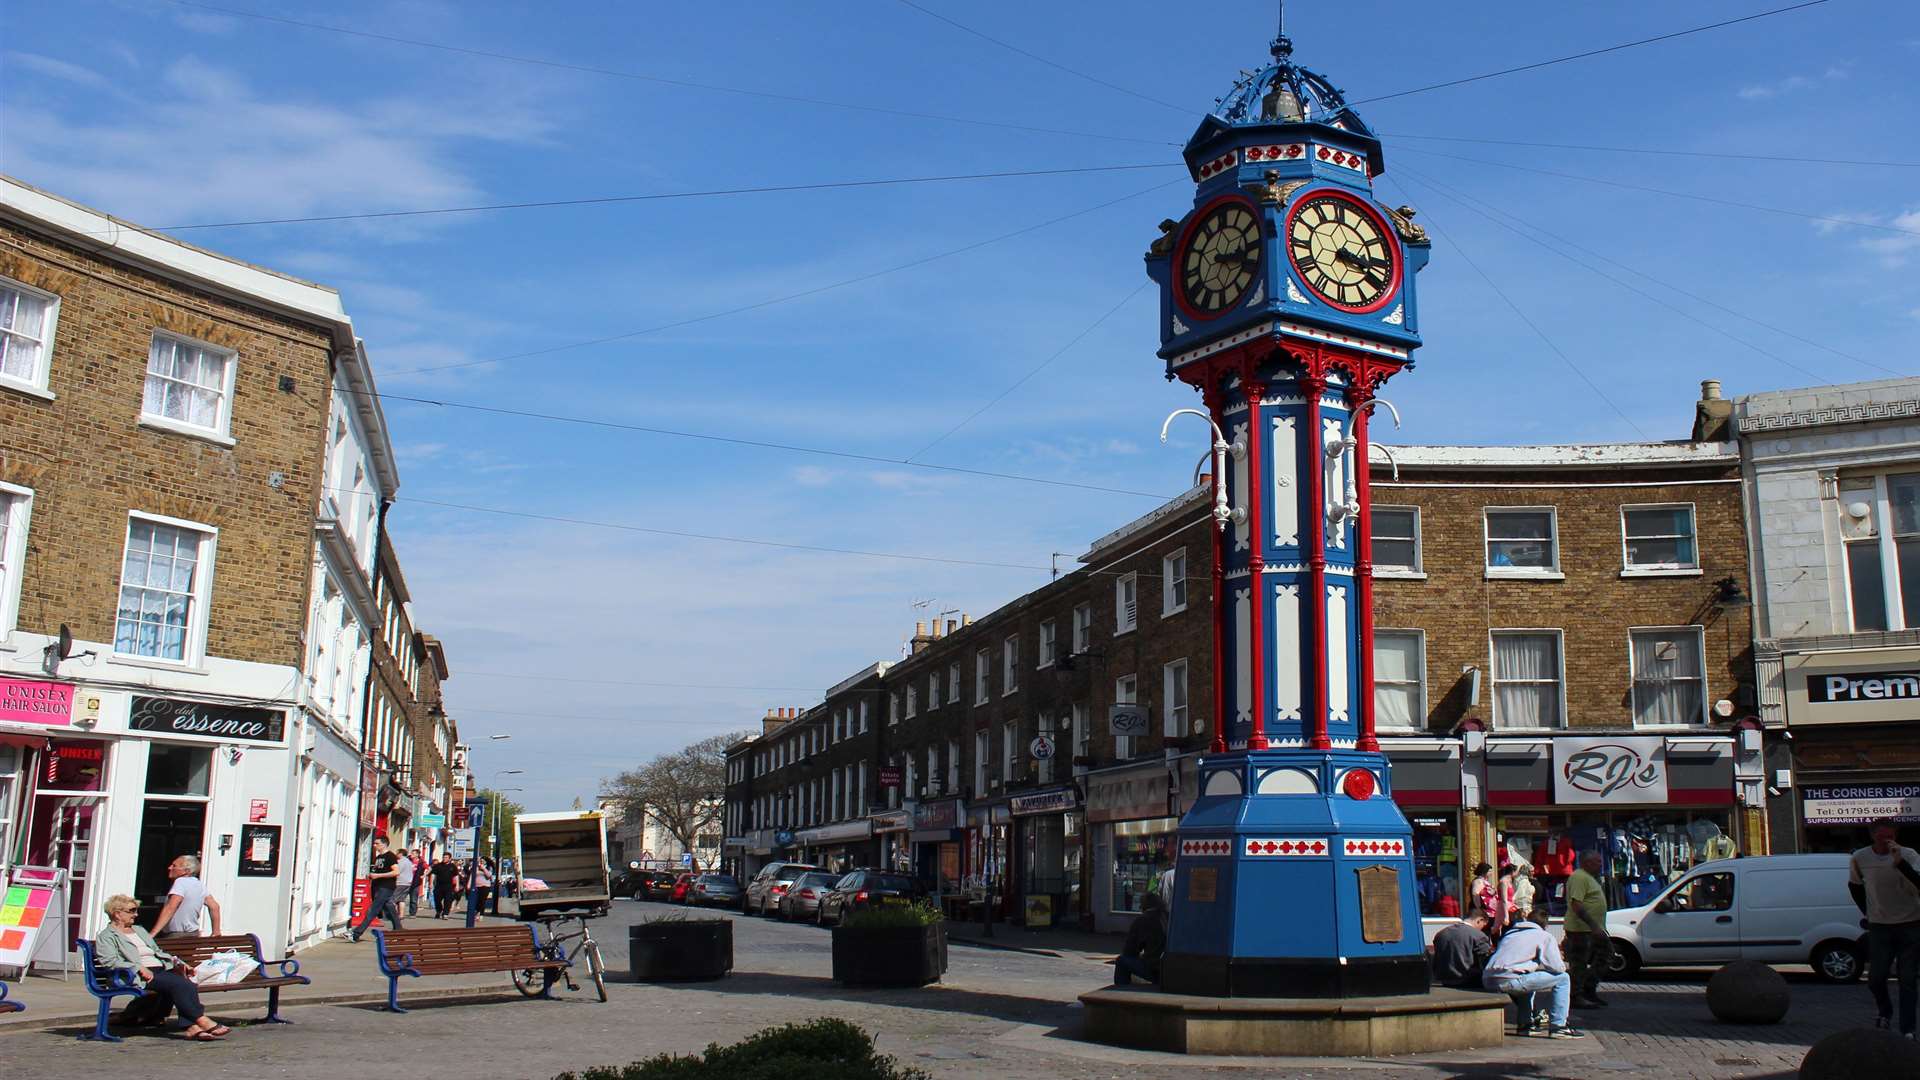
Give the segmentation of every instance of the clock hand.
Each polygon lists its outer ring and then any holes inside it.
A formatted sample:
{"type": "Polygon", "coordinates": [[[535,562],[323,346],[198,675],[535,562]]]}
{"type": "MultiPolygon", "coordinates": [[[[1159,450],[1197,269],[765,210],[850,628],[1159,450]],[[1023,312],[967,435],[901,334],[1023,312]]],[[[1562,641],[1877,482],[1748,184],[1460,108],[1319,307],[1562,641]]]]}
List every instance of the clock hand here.
{"type": "Polygon", "coordinates": [[[1335,256],[1338,260],[1354,267],[1364,269],[1369,267],[1386,268],[1391,267],[1391,262],[1363,255],[1343,247],[1336,249],[1335,256]]]}

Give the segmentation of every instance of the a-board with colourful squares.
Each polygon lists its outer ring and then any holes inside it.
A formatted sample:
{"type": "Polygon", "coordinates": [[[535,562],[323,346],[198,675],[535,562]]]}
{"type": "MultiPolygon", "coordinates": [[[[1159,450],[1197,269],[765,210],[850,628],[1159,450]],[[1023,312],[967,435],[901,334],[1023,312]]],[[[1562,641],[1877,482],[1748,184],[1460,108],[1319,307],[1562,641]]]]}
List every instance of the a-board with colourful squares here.
{"type": "Polygon", "coordinates": [[[0,900],[0,964],[24,964],[46,915],[53,896],[52,888],[21,885],[13,885],[6,888],[4,898],[0,900]]]}

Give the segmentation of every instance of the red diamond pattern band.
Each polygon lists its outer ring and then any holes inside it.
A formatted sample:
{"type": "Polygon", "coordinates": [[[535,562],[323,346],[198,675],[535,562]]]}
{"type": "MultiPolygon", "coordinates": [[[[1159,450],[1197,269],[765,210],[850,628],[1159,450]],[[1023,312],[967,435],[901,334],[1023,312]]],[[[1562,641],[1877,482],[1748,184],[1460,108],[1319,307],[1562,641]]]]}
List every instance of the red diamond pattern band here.
{"type": "Polygon", "coordinates": [[[1325,856],[1329,854],[1329,846],[1326,840],[1318,838],[1249,838],[1244,841],[1242,852],[1248,857],[1305,857],[1325,856]]]}
{"type": "Polygon", "coordinates": [[[1182,857],[1203,856],[1227,857],[1233,853],[1233,843],[1228,839],[1202,840],[1189,839],[1182,841],[1180,851],[1182,857]]]}
{"type": "Polygon", "coordinates": [[[1367,855],[1389,855],[1396,856],[1405,854],[1405,843],[1400,840],[1363,840],[1349,839],[1344,842],[1344,852],[1346,856],[1367,855]]]}

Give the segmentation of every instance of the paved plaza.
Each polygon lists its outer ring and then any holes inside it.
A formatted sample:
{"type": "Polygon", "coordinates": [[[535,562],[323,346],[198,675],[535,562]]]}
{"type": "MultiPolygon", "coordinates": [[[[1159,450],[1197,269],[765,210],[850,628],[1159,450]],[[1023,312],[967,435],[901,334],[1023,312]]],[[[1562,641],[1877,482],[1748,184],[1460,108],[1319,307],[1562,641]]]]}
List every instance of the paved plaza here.
{"type": "MultiPolygon", "coordinates": [[[[1576,1017],[1593,1035],[1582,1043],[1510,1038],[1500,1048],[1407,1059],[1319,1060],[1190,1058],[1109,1048],[1080,1042],[1077,995],[1110,982],[1112,938],[998,929],[991,946],[976,942],[978,927],[956,927],[950,971],[942,985],[919,990],[846,990],[831,981],[829,932],[757,919],[736,921],[736,973],[721,982],[678,985],[613,984],[608,1004],[562,991],[558,1002],[523,1000],[501,979],[410,980],[405,994],[420,1005],[405,1016],[388,1015],[368,1000],[382,993],[370,944],[329,943],[308,952],[302,966],[316,981],[288,1012],[291,1027],[239,1023],[224,1044],[191,1044],[162,1034],[132,1035],[119,1046],[76,1041],[77,1022],[46,1023],[77,1001],[53,979],[31,978],[15,992],[35,1010],[0,1026],[1,1056],[18,1076],[136,1075],[164,1080],[220,1074],[336,1080],[445,1054],[451,1076],[544,1079],[564,1070],[627,1061],[665,1051],[690,1052],[783,1022],[833,1015],[875,1032],[883,1050],[944,1080],[1138,1078],[1200,1076],[1608,1077],[1646,1070],[1663,1077],[1791,1077],[1811,1042],[1828,1033],[1867,1022],[1872,1012],[1864,986],[1824,986],[1804,970],[1788,972],[1795,999],[1787,1023],[1754,1029],[1719,1024],[1707,1013],[1704,973],[1658,974],[1605,989],[1613,1007],[1576,1017]]],[[[612,915],[595,926],[613,969],[625,972],[627,924],[663,907],[618,900],[612,915]]],[[[213,997],[215,1015],[248,1022],[262,1011],[224,995],[213,997]]]]}

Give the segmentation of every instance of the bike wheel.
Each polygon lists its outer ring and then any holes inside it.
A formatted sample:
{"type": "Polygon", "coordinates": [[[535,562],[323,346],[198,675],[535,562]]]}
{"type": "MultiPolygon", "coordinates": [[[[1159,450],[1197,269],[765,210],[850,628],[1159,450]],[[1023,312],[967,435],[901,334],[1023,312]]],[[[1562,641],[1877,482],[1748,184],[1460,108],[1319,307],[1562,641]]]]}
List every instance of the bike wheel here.
{"type": "Polygon", "coordinates": [[[543,981],[546,973],[545,969],[529,968],[511,972],[513,984],[525,997],[538,997],[543,991],[543,981]]]}
{"type": "Polygon", "coordinates": [[[608,1002],[608,995],[604,973],[604,963],[597,943],[589,939],[584,946],[588,969],[595,987],[600,1003],[608,1002]]]}

